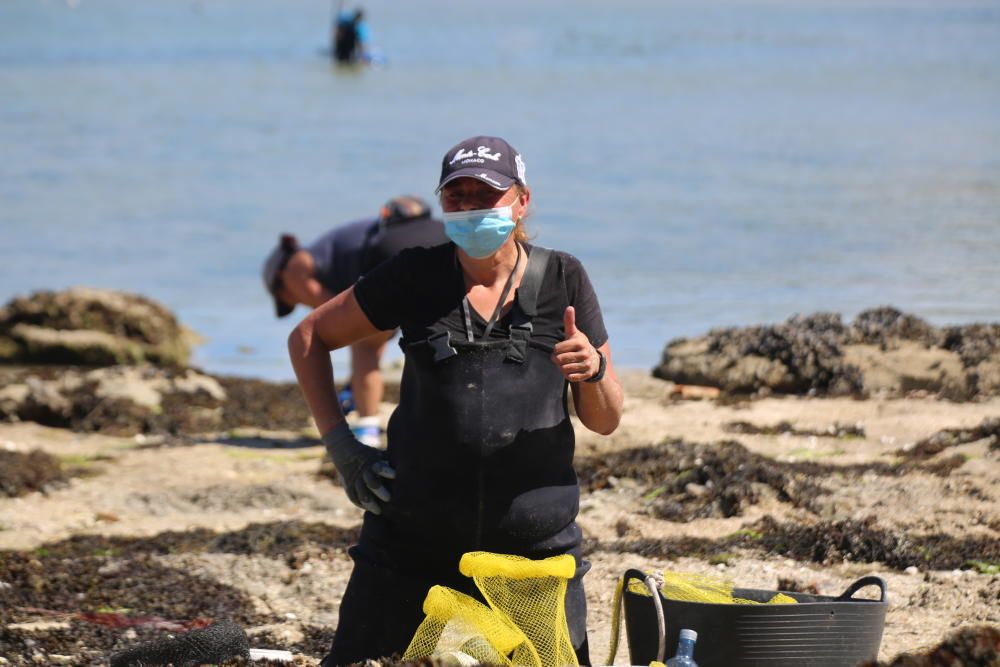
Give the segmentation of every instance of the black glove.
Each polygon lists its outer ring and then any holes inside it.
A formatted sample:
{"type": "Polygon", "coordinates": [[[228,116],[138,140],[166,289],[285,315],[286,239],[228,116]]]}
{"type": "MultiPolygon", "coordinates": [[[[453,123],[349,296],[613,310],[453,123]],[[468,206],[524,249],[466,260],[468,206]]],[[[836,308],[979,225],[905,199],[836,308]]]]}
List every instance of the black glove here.
{"type": "Polygon", "coordinates": [[[333,462],[350,501],[358,507],[376,514],[381,514],[381,507],[378,500],[387,501],[392,497],[381,479],[395,479],[395,471],[388,463],[383,451],[365,445],[357,439],[346,422],[342,422],[321,438],[333,462]]]}

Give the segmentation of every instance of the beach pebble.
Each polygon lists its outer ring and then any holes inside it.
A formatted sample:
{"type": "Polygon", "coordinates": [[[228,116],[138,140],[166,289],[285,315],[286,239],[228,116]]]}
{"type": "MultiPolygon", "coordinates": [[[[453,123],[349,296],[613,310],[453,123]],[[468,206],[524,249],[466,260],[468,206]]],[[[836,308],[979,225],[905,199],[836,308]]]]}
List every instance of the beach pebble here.
{"type": "Polygon", "coordinates": [[[284,614],[284,617],[288,620],[295,620],[298,618],[296,614],[292,612],[288,612],[284,614]]]}
{"type": "Polygon", "coordinates": [[[906,574],[911,575],[915,575],[919,574],[920,570],[915,566],[908,566],[904,571],[906,574]]]}
{"type": "Polygon", "coordinates": [[[118,573],[122,568],[124,562],[118,561],[114,561],[101,566],[98,570],[98,573],[102,575],[110,575],[118,573]]]}
{"type": "Polygon", "coordinates": [[[694,497],[701,497],[705,495],[708,491],[707,487],[703,485],[694,483],[688,483],[685,487],[685,491],[689,496],[694,497]]]}

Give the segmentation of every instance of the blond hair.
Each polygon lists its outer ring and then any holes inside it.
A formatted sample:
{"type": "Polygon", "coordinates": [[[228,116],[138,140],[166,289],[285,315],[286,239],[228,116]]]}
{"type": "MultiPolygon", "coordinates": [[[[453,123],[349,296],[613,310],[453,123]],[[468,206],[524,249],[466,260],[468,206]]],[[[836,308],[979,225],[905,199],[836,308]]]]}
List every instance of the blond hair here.
{"type": "MultiPolygon", "coordinates": [[[[514,232],[513,232],[515,240],[521,243],[527,243],[531,238],[526,229],[524,224],[524,220],[531,215],[531,210],[526,208],[524,213],[516,222],[516,226],[514,232]]],[[[519,196],[523,195],[528,187],[516,182],[512,187],[516,188],[519,196]]]]}

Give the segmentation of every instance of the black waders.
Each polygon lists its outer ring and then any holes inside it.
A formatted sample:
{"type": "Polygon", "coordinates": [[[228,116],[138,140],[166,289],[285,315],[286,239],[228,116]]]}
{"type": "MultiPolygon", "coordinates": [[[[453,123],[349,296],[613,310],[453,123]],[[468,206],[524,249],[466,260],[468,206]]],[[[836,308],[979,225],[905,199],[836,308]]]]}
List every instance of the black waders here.
{"type": "MultiPolygon", "coordinates": [[[[380,516],[365,512],[360,543],[350,551],[356,565],[341,604],[339,627],[324,667],[348,664],[404,651],[423,618],[422,604],[427,591],[434,583],[449,586],[481,599],[472,581],[458,574],[459,558],[468,551],[485,551],[541,558],[570,552],[577,559],[577,571],[567,590],[566,609],[572,641],[582,664],[589,664],[586,640],[586,605],[582,578],[591,565],[580,557],[581,532],[575,521],[579,506],[579,489],[573,463],[575,439],[567,408],[567,383],[550,357],[552,349],[530,338],[538,293],[550,250],[534,246],[512,309],[510,335],[505,339],[473,341],[469,308],[465,302],[466,338],[458,341],[439,323],[428,328],[426,339],[400,342],[406,356],[398,405],[387,426],[388,457],[398,476],[389,485],[393,496],[380,516]]],[[[487,336],[496,321],[500,306],[487,326],[487,336]]]]}

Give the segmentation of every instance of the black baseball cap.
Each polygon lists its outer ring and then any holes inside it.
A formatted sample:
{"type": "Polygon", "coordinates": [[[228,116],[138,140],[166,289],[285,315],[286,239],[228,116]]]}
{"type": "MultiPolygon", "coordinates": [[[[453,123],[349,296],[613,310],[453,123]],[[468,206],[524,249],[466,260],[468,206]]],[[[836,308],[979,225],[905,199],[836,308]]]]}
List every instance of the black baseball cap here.
{"type": "Polygon", "coordinates": [[[464,177],[475,178],[499,190],[506,190],[516,183],[526,186],[524,163],[519,152],[502,138],[487,136],[475,136],[458,143],[446,153],[443,159],[440,179],[436,192],[453,180],[464,177]]]}
{"type": "Polygon", "coordinates": [[[390,225],[410,220],[428,217],[432,213],[429,205],[421,198],[408,195],[402,195],[390,199],[380,210],[379,218],[382,223],[390,225]]]}
{"type": "Polygon", "coordinates": [[[287,304],[278,297],[277,291],[280,286],[280,274],[293,254],[298,251],[299,245],[296,237],[290,234],[282,234],[278,244],[269,255],[264,264],[262,272],[262,277],[266,288],[274,300],[276,316],[280,318],[288,315],[294,309],[294,305],[287,304]]]}

